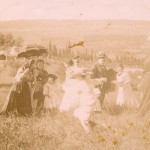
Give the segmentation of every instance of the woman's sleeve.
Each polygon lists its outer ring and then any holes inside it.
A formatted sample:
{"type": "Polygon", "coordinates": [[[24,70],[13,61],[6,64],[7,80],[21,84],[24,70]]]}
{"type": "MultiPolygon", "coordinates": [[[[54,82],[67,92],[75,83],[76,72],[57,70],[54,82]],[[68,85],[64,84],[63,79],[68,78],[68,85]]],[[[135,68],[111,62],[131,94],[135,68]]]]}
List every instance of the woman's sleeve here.
{"type": "Polygon", "coordinates": [[[25,70],[22,69],[24,68],[19,68],[17,72],[15,77],[16,81],[18,81],[22,80],[26,77],[29,72],[29,68],[28,68],[25,70]]]}

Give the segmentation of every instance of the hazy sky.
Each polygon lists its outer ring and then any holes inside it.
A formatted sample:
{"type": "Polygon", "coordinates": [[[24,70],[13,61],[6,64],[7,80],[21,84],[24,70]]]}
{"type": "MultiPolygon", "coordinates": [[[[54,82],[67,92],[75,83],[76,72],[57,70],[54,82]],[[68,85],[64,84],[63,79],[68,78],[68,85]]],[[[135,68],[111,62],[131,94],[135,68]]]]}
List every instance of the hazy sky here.
{"type": "Polygon", "coordinates": [[[150,0],[0,0],[0,20],[9,20],[28,19],[119,19],[150,20],[150,0]]]}

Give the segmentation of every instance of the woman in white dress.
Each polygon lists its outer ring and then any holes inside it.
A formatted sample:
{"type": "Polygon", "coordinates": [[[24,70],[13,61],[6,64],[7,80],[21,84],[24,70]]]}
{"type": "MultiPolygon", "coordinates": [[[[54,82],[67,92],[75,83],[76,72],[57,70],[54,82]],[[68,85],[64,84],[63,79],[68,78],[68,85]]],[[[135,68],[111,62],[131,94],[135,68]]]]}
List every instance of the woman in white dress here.
{"type": "Polygon", "coordinates": [[[67,111],[71,108],[77,105],[78,103],[77,98],[78,100],[78,89],[79,85],[78,84],[78,80],[72,76],[80,70],[79,64],[78,66],[79,61],[79,57],[77,56],[75,57],[71,60],[70,61],[68,66],[66,66],[67,70],[66,68],[66,78],[63,86],[64,92],[65,92],[60,106],[60,110],[61,112],[63,111],[67,111]]]}
{"type": "Polygon", "coordinates": [[[139,107],[139,103],[138,102],[135,98],[133,94],[133,93],[130,82],[131,82],[129,75],[124,69],[124,68],[123,64],[120,64],[118,68],[117,79],[118,91],[116,104],[120,106],[124,106],[124,105],[128,107],[128,108],[132,108],[135,107],[135,108],[139,107]]]}
{"type": "Polygon", "coordinates": [[[74,115],[80,122],[86,133],[89,133],[90,129],[89,124],[90,117],[93,110],[95,106],[96,101],[98,101],[97,98],[97,91],[95,91],[94,85],[92,80],[89,78],[88,77],[90,72],[86,70],[82,69],[82,70],[75,75],[75,76],[78,81],[77,80],[78,90],[78,105],[74,110],[74,115]]]}
{"type": "Polygon", "coordinates": [[[74,110],[74,115],[80,122],[85,131],[88,133],[90,128],[89,127],[88,122],[92,111],[94,107],[97,96],[95,93],[93,83],[91,79],[86,77],[89,75],[90,77],[89,70],[89,69],[79,67],[78,64],[78,59],[76,56],[71,63],[74,64],[67,68],[66,73],[66,79],[64,85],[64,89],[65,93],[61,104],[60,106],[60,110],[61,112],[65,111],[74,110]]]}

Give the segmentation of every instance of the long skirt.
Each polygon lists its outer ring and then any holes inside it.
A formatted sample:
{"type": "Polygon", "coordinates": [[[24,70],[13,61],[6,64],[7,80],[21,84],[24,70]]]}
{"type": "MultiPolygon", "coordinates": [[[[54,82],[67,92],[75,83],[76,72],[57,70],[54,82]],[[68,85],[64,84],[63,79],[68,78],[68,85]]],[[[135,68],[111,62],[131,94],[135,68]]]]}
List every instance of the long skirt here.
{"type": "Polygon", "coordinates": [[[116,104],[122,106],[124,105],[128,108],[137,108],[139,107],[139,103],[137,99],[135,97],[132,90],[130,83],[125,84],[123,87],[119,87],[118,90],[117,100],[116,104]]]}
{"type": "Polygon", "coordinates": [[[125,103],[124,95],[123,91],[123,87],[119,87],[118,90],[117,99],[116,104],[120,106],[124,105],[125,103]]]}
{"type": "Polygon", "coordinates": [[[53,92],[52,96],[51,94],[51,97],[47,95],[45,96],[44,103],[44,108],[49,109],[54,109],[59,107],[60,103],[59,97],[58,97],[56,93],[53,92]]]}
{"type": "Polygon", "coordinates": [[[79,102],[79,96],[78,91],[80,87],[79,82],[78,80],[74,79],[70,79],[65,83],[64,87],[64,91],[65,91],[61,104],[59,109],[61,110],[59,111],[68,111],[69,109],[77,106],[79,102]]]}
{"type": "Polygon", "coordinates": [[[10,92],[2,109],[1,112],[6,113],[7,113],[7,114],[11,112],[16,111],[19,113],[17,114],[24,115],[30,115],[32,112],[31,97],[31,93],[30,88],[28,82],[21,82],[17,83],[14,83],[14,84],[10,92]]]}

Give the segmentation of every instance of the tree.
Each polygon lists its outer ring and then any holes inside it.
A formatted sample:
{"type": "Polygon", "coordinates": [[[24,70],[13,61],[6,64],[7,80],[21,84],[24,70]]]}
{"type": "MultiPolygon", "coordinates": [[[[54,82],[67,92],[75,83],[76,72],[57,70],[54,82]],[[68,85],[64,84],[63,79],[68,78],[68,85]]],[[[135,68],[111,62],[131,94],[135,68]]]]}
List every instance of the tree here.
{"type": "Polygon", "coordinates": [[[0,33],[0,49],[2,49],[5,43],[5,35],[2,33],[0,33]]]}
{"type": "Polygon", "coordinates": [[[49,57],[51,57],[53,48],[52,46],[52,42],[50,41],[49,40],[48,51],[49,57]]]}
{"type": "Polygon", "coordinates": [[[4,48],[5,50],[9,50],[9,48],[13,47],[15,44],[15,40],[12,34],[13,33],[7,33],[5,36],[4,48]]]}
{"type": "Polygon", "coordinates": [[[55,44],[53,47],[53,51],[52,52],[53,56],[55,56],[56,58],[58,51],[57,53],[57,48],[55,44]]]}

